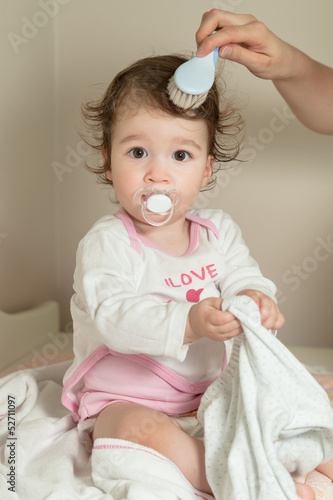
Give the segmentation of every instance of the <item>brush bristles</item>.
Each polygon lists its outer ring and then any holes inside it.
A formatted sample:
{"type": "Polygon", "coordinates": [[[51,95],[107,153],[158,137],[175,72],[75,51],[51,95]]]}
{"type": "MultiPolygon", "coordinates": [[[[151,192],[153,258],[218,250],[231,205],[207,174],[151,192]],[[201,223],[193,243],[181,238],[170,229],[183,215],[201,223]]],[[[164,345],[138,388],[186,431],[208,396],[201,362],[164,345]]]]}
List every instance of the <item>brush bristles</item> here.
{"type": "Polygon", "coordinates": [[[199,107],[206,99],[208,92],[202,94],[196,95],[187,94],[179,89],[176,84],[173,75],[169,81],[168,86],[168,90],[169,96],[172,102],[178,107],[185,109],[195,109],[199,107]]]}

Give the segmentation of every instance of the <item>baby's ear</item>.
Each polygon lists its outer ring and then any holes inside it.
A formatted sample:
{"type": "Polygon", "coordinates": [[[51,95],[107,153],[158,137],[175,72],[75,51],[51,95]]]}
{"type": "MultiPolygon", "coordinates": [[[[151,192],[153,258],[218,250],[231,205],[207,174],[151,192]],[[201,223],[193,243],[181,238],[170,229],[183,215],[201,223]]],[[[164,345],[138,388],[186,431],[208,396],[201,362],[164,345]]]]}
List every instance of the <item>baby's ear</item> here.
{"type": "Polygon", "coordinates": [[[200,187],[205,187],[207,184],[212,175],[213,171],[213,166],[216,160],[212,155],[209,155],[207,159],[206,167],[205,169],[202,186],[200,187]]]}
{"type": "Polygon", "coordinates": [[[105,172],[106,176],[109,181],[112,181],[112,177],[111,168],[109,169],[105,172]]]}
{"type": "Polygon", "coordinates": [[[213,167],[216,161],[216,159],[213,155],[209,155],[209,159],[207,160],[209,160],[210,172],[210,176],[212,175],[213,171],[213,167]]]}

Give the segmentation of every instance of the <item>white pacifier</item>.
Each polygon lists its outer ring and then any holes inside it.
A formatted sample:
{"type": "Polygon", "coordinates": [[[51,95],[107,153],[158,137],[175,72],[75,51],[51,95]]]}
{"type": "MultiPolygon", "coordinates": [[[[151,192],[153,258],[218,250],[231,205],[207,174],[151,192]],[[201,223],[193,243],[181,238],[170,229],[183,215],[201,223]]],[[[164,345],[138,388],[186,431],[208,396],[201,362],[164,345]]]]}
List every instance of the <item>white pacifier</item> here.
{"type": "Polygon", "coordinates": [[[154,188],[141,188],[134,194],[134,202],[141,204],[142,214],[144,218],[150,225],[157,226],[161,226],[166,224],[170,221],[174,214],[175,208],[182,198],[182,196],[180,192],[174,189],[170,189],[162,190],[154,188]]]}

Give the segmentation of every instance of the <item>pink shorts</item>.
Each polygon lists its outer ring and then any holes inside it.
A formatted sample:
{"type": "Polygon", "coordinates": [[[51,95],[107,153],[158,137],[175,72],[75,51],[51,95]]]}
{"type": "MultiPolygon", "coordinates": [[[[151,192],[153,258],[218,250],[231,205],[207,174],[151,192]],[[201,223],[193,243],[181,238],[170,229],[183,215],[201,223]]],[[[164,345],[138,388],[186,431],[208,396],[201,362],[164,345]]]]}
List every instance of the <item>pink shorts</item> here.
{"type": "Polygon", "coordinates": [[[159,369],[154,370],[154,366],[150,366],[144,363],[134,361],[134,355],[132,358],[108,354],[95,364],[87,373],[84,378],[84,385],[79,395],[79,414],[81,421],[90,418],[96,417],[104,408],[113,403],[123,401],[135,403],[160,411],[169,415],[178,415],[196,410],[199,406],[201,398],[206,389],[213,381],[208,381],[192,384],[163,366],[163,377],[159,369]]]}

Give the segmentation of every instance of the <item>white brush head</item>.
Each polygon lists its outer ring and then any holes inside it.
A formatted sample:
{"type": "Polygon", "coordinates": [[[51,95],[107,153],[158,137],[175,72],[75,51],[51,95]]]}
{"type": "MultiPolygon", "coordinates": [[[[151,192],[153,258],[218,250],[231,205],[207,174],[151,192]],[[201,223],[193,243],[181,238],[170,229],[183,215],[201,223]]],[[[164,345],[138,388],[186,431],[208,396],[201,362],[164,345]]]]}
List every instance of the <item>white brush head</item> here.
{"type": "Polygon", "coordinates": [[[171,101],[179,107],[186,109],[194,109],[200,106],[206,98],[210,89],[214,83],[215,75],[215,69],[219,48],[216,48],[214,51],[201,58],[195,57],[184,63],[178,67],[174,75],[169,81],[168,90],[171,101]]]}
{"type": "Polygon", "coordinates": [[[178,107],[185,109],[195,109],[199,107],[206,99],[208,92],[201,94],[197,95],[193,95],[186,93],[179,89],[175,82],[174,76],[169,80],[168,89],[169,96],[172,102],[178,107]]]}

